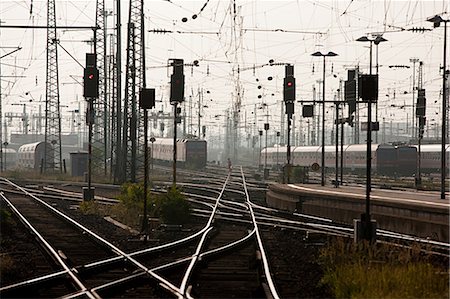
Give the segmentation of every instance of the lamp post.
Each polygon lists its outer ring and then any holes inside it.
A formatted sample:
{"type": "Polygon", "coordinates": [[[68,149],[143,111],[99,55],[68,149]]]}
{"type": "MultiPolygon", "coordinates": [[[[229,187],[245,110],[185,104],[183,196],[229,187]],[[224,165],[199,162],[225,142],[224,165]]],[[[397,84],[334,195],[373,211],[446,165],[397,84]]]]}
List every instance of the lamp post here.
{"type": "MultiPolygon", "coordinates": [[[[367,132],[367,136],[366,165],[366,205],[365,214],[362,215],[363,233],[366,240],[372,241],[372,230],[373,228],[370,213],[370,203],[371,181],[371,168],[372,158],[371,154],[372,132],[372,101],[378,99],[368,99],[368,109],[367,132]]],[[[370,42],[370,55],[369,74],[372,75],[372,45],[374,42],[377,46],[380,42],[386,41],[382,36],[378,35],[374,38],[370,39],[366,36],[361,37],[355,40],[361,42],[370,42]]]]}
{"type": "Polygon", "coordinates": [[[326,57],[333,57],[339,55],[333,52],[329,52],[326,54],[324,54],[319,51],[312,54],[311,55],[316,57],[320,56],[323,57],[323,81],[322,88],[323,86],[322,93],[323,100],[322,107],[322,130],[321,141],[322,145],[321,162],[321,185],[324,186],[325,184],[325,79],[326,57]]]}
{"type": "MultiPolygon", "coordinates": [[[[379,64],[378,63],[378,45],[382,42],[389,41],[380,35],[375,35],[374,38],[370,39],[366,36],[361,37],[357,39],[356,40],[356,41],[363,42],[370,42],[370,74],[372,74],[372,43],[376,45],[376,74],[378,75],[379,64]]],[[[375,108],[376,113],[375,116],[375,121],[378,122],[378,101],[376,101],[375,108]]],[[[377,131],[375,136],[376,142],[377,144],[378,142],[378,131],[377,131]]]]}
{"type": "MultiPolygon", "coordinates": [[[[376,46],[376,73],[378,76],[379,72],[378,55],[378,45],[382,42],[389,41],[380,35],[377,35],[377,36],[374,41],[374,43],[376,46]]],[[[376,121],[378,124],[378,101],[377,99],[375,106],[376,113],[375,115],[376,121]]],[[[378,142],[378,131],[376,131],[375,140],[377,144],[378,142]]]]}
{"type": "Polygon", "coordinates": [[[446,131],[446,117],[447,101],[446,97],[447,97],[446,85],[447,75],[446,65],[447,37],[446,39],[447,33],[447,23],[450,19],[444,20],[440,15],[436,15],[433,17],[426,20],[432,22],[435,28],[440,26],[440,23],[443,22],[444,24],[444,35],[443,58],[443,93],[442,116],[442,126],[441,149],[441,194],[440,198],[445,200],[445,179],[446,157],[445,153],[446,137],[447,132],[446,131]]]}

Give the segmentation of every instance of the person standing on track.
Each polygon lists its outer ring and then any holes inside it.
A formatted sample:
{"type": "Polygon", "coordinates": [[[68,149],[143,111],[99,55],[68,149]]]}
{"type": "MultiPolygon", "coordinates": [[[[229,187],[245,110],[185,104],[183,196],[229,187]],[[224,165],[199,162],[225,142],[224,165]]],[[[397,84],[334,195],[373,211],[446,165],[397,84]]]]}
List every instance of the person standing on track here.
{"type": "Polygon", "coordinates": [[[228,158],[228,169],[231,174],[232,164],[230,158],[228,158]]]}

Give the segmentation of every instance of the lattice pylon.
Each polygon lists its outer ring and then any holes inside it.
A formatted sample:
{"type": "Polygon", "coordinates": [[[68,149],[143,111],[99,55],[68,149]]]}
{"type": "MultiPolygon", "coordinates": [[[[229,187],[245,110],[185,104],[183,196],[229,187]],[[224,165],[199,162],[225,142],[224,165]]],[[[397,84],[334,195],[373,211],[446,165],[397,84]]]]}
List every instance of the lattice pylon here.
{"type": "Polygon", "coordinates": [[[136,115],[135,111],[136,101],[135,91],[136,87],[135,62],[135,30],[134,23],[128,23],[127,46],[126,76],[125,87],[125,99],[123,107],[123,112],[124,120],[122,139],[123,143],[122,147],[123,155],[122,164],[120,169],[123,169],[122,174],[121,181],[132,180],[130,181],[135,181],[136,177],[136,161],[135,157],[136,153],[136,115]]]}
{"type": "Polygon", "coordinates": [[[131,0],[130,3],[128,29],[127,64],[125,88],[124,109],[123,143],[122,147],[126,178],[123,180],[129,180],[135,182],[137,179],[137,174],[143,167],[143,150],[139,150],[144,145],[143,116],[139,111],[137,104],[137,92],[145,86],[144,63],[144,33],[143,0],[131,0]]]}
{"type": "Polygon", "coordinates": [[[50,171],[57,171],[62,172],[61,130],[60,104],[59,93],[58,58],[57,51],[57,40],[55,6],[55,0],[48,0],[47,5],[47,58],[46,81],[46,100],[45,123],[45,139],[46,145],[50,143],[50,146],[45,146],[44,157],[44,165],[43,169],[45,172],[50,171]]]}
{"type": "Polygon", "coordinates": [[[107,173],[108,139],[107,118],[107,113],[108,109],[106,89],[107,89],[107,78],[106,73],[107,69],[106,62],[106,23],[105,0],[96,0],[96,24],[97,28],[95,37],[94,50],[96,57],[97,68],[99,71],[99,96],[94,102],[95,119],[93,129],[93,172],[101,172],[102,169],[105,176],[107,173]]]}

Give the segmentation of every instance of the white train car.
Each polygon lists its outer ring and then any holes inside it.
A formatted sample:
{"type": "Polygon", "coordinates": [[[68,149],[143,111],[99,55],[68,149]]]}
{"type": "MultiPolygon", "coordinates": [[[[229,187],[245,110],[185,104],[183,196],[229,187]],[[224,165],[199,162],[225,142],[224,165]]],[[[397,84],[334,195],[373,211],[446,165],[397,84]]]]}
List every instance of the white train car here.
{"type": "MultiPolygon", "coordinates": [[[[17,164],[19,168],[26,169],[40,170],[42,164],[44,160],[45,152],[45,147],[51,148],[51,145],[49,143],[41,142],[34,142],[36,143],[25,144],[21,146],[18,150],[17,158],[17,164]]],[[[47,162],[53,165],[54,161],[52,157],[50,161],[47,162]]]]}
{"type": "MultiPolygon", "coordinates": [[[[321,166],[322,162],[321,163],[322,147],[320,146],[301,146],[297,147],[291,147],[291,162],[293,165],[300,166],[309,167],[315,164],[321,166]]],[[[366,145],[362,144],[356,145],[344,145],[344,168],[347,168],[351,170],[365,169],[366,165],[366,145]]],[[[264,164],[266,154],[267,156],[267,166],[272,167],[276,165],[281,165],[286,163],[286,157],[287,149],[284,145],[283,147],[273,147],[261,150],[261,164],[264,164]]],[[[331,146],[325,146],[325,166],[332,169],[335,165],[335,146],[329,145],[331,146]]],[[[372,152],[372,166],[374,171],[376,170],[377,160],[376,152],[379,146],[378,144],[373,144],[371,148],[372,152]]],[[[340,146],[338,150],[340,156],[340,146]]]]}
{"type": "MultiPolygon", "coordinates": [[[[400,162],[403,163],[401,168],[407,168],[404,164],[411,165],[415,165],[415,157],[413,157],[415,150],[413,147],[402,147],[400,151],[398,146],[386,145],[372,144],[371,149],[372,171],[382,174],[391,175],[397,175],[402,174],[399,168],[400,162]],[[401,160],[398,155],[403,157],[401,160]]],[[[343,145],[344,155],[343,160],[344,164],[343,167],[348,171],[356,173],[361,173],[365,171],[367,163],[367,144],[357,144],[353,145],[343,145]]],[[[321,168],[322,146],[299,146],[297,147],[291,147],[291,163],[296,166],[311,167],[315,165],[321,168]]],[[[261,150],[261,164],[264,165],[266,154],[267,156],[267,167],[283,166],[286,162],[286,146],[280,147],[276,146],[261,150]]],[[[325,168],[334,168],[336,163],[336,149],[335,145],[325,146],[325,168]]],[[[408,175],[412,175],[415,171],[408,168],[404,172],[408,175]]],[[[338,154],[341,155],[341,149],[339,145],[338,154]]]]}
{"type": "MultiPolygon", "coordinates": [[[[421,155],[420,153],[421,161],[421,172],[439,172],[441,168],[441,156],[442,148],[441,144],[426,144],[421,146],[421,155]]],[[[450,144],[445,144],[446,164],[446,168],[449,169],[450,157],[450,144]]],[[[417,148],[418,152],[418,146],[414,146],[417,148]]]]}
{"type": "MultiPolygon", "coordinates": [[[[348,145],[344,152],[344,168],[354,171],[366,169],[367,161],[367,144],[355,144],[353,145],[348,145]]],[[[376,171],[377,165],[377,152],[379,145],[377,144],[371,144],[371,154],[372,162],[371,160],[372,171],[376,171]]]]}

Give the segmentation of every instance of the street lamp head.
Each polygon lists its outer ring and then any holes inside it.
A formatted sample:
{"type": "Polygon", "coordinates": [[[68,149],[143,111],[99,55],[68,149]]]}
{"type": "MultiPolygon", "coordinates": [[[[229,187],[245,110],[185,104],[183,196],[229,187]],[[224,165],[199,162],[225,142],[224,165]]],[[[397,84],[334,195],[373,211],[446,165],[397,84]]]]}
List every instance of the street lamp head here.
{"type": "Polygon", "coordinates": [[[330,51],[326,54],[321,53],[323,52],[318,51],[310,55],[313,56],[317,56],[315,57],[322,56],[330,56],[330,57],[334,56],[338,56],[339,55],[335,53],[330,51]]]}
{"type": "Polygon", "coordinates": [[[356,40],[356,41],[361,42],[365,42],[370,41],[367,36],[363,36],[357,39],[356,40]]]}
{"type": "Polygon", "coordinates": [[[440,26],[440,23],[444,21],[441,16],[437,15],[434,15],[436,16],[427,19],[427,21],[432,22],[434,24],[434,28],[436,28],[440,26]]]}
{"type": "Polygon", "coordinates": [[[389,41],[380,35],[377,35],[374,41],[375,45],[377,45],[381,43],[382,42],[389,41]]]}

